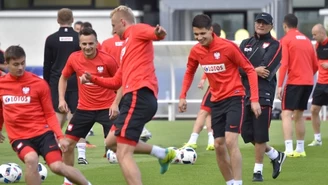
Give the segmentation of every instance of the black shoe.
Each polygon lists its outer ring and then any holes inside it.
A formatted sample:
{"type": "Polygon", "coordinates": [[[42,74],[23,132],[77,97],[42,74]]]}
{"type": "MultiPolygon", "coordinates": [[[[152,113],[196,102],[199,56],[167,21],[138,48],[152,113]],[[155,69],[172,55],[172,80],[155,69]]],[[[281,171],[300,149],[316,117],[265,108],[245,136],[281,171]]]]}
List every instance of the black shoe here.
{"type": "Polygon", "coordinates": [[[83,158],[78,158],[78,164],[82,165],[86,165],[89,164],[87,160],[83,158]]]}
{"type": "Polygon", "coordinates": [[[260,171],[259,171],[253,174],[253,182],[262,182],[263,181],[263,177],[260,171]]]}
{"type": "Polygon", "coordinates": [[[278,157],[276,159],[272,160],[271,161],[273,168],[272,178],[275,179],[279,176],[280,173],[282,168],[282,164],[283,164],[286,158],[286,154],[278,151],[278,157]]]}

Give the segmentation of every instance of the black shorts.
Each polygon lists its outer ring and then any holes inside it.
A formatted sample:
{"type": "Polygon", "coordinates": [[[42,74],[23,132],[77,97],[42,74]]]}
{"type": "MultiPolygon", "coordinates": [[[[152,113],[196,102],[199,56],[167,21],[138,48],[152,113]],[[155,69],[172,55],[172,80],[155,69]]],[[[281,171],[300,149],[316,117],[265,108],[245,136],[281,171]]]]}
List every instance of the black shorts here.
{"type": "Polygon", "coordinates": [[[154,95],[153,91],[145,87],[135,91],[127,93],[123,96],[120,111],[118,118],[114,121],[115,129],[115,136],[122,137],[133,141],[138,142],[143,129],[146,123],[150,121],[155,115],[157,111],[158,106],[157,99],[154,95]]]}
{"type": "MultiPolygon", "coordinates": [[[[65,100],[71,113],[74,114],[77,108],[78,100],[78,91],[66,91],[65,96],[65,100]]],[[[59,99],[58,90],[58,86],[53,85],[55,86],[50,86],[52,99],[53,106],[55,111],[59,113],[60,113],[59,108],[58,110],[59,99]]]]}
{"type": "Polygon", "coordinates": [[[201,105],[201,109],[206,111],[210,113],[211,111],[211,105],[212,107],[211,103],[212,104],[210,100],[211,98],[211,93],[209,89],[209,86],[206,92],[203,97],[201,105]]]}
{"type": "Polygon", "coordinates": [[[314,90],[312,97],[313,98],[312,103],[312,105],[316,105],[321,106],[328,105],[328,84],[321,84],[317,83],[314,90]]]}
{"type": "Polygon", "coordinates": [[[97,110],[83,110],[77,109],[73,116],[68,125],[65,133],[67,137],[77,141],[81,138],[85,138],[90,130],[93,126],[95,122],[96,122],[100,123],[103,127],[104,138],[106,138],[113,123],[109,118],[109,109],[97,110]]]}
{"type": "Polygon", "coordinates": [[[282,101],[282,110],[293,110],[291,111],[298,110],[307,110],[309,97],[310,97],[313,87],[312,85],[286,85],[285,89],[284,90],[282,101]]]}
{"type": "Polygon", "coordinates": [[[53,132],[52,131],[48,131],[48,132],[36,137],[28,139],[24,139],[13,141],[12,146],[13,150],[17,153],[21,160],[24,161],[24,156],[27,154],[21,153],[22,151],[25,147],[29,147],[33,149],[38,155],[41,155],[46,161],[46,158],[47,154],[53,151],[56,151],[61,152],[61,151],[56,140],[53,132]]]}
{"type": "Polygon", "coordinates": [[[261,111],[262,111],[261,115],[257,118],[255,116],[251,108],[251,105],[247,105],[245,108],[244,120],[242,125],[241,134],[242,137],[245,143],[253,142],[258,143],[264,143],[269,141],[269,129],[271,121],[271,114],[272,110],[271,106],[261,106],[261,111]]]}
{"type": "Polygon", "coordinates": [[[211,119],[213,132],[214,134],[214,138],[223,137],[225,137],[225,132],[231,132],[240,133],[241,125],[243,120],[244,108],[244,97],[242,96],[235,96],[216,102],[212,102],[212,108],[211,106],[212,113],[212,117],[211,119]]]}

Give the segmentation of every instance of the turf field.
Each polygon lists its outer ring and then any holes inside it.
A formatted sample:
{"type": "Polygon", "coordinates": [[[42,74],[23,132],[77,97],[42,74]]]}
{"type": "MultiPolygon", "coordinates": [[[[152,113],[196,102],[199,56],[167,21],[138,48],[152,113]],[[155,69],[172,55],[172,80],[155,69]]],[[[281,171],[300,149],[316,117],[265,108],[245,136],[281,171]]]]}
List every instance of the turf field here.
{"type": "MultiPolygon", "coordinates": [[[[172,165],[169,171],[164,175],[159,175],[159,166],[155,158],[145,155],[137,155],[136,158],[142,173],[144,185],[187,185],[191,184],[196,185],[210,185],[225,184],[216,164],[214,152],[205,150],[207,143],[207,133],[203,131],[200,135],[197,150],[198,158],[195,165],[172,165]]],[[[287,158],[283,167],[283,170],[279,177],[275,180],[271,178],[272,168],[267,157],[265,157],[264,168],[264,182],[259,184],[266,185],[275,185],[279,184],[298,185],[321,184],[328,184],[327,168],[328,158],[328,126],[327,122],[322,124],[323,147],[306,147],[307,158],[287,158]]],[[[126,185],[118,164],[109,164],[105,158],[102,158],[104,151],[101,127],[97,124],[94,129],[96,136],[87,138],[92,144],[96,144],[98,147],[87,150],[87,158],[90,164],[85,166],[76,165],[91,182],[95,185],[126,185]]],[[[149,142],[165,147],[174,146],[179,147],[188,140],[192,129],[193,121],[178,121],[174,122],[160,121],[153,121],[146,126],[152,132],[153,137],[149,142]]],[[[253,149],[252,145],[246,145],[240,140],[241,151],[243,155],[243,185],[256,184],[252,182],[252,177],[254,164],[253,149]]],[[[280,150],[284,150],[282,130],[280,121],[273,121],[271,128],[271,145],[280,150]]],[[[14,162],[22,165],[8,143],[0,144],[0,164],[10,162],[14,162]]],[[[59,185],[63,183],[63,178],[54,175],[48,170],[48,177],[43,184],[54,185],[59,185]]],[[[311,125],[308,121],[307,126],[307,132],[305,142],[306,145],[312,141],[313,135],[311,125]]],[[[25,184],[23,178],[19,184],[25,184]]]]}

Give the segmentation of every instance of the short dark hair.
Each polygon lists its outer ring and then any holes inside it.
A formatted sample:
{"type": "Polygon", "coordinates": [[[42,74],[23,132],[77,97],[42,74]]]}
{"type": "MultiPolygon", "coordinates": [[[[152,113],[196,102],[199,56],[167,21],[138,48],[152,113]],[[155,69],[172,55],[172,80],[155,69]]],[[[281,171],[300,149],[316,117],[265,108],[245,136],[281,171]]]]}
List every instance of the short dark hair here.
{"type": "Polygon", "coordinates": [[[91,29],[93,28],[87,27],[85,28],[80,30],[79,34],[80,36],[83,35],[87,36],[90,35],[94,35],[97,39],[97,32],[96,34],[95,30],[91,29]]]}
{"type": "Polygon", "coordinates": [[[298,24],[298,18],[293,14],[288,14],[284,17],[284,21],[283,21],[287,26],[289,28],[297,28],[298,24]]]}
{"type": "Polygon", "coordinates": [[[84,23],[81,21],[77,21],[73,24],[76,25],[82,25],[84,23]]]}
{"type": "Polygon", "coordinates": [[[83,28],[81,29],[88,28],[92,28],[92,24],[89,22],[83,22],[81,26],[83,28]]]}
{"type": "Polygon", "coordinates": [[[5,52],[4,54],[5,56],[5,60],[8,64],[10,60],[14,60],[19,59],[23,57],[27,57],[26,56],[24,49],[21,46],[17,45],[13,45],[9,47],[8,47],[5,52]]]}
{"type": "Polygon", "coordinates": [[[192,27],[201,28],[203,28],[210,29],[212,25],[212,21],[210,17],[208,15],[204,14],[200,14],[195,16],[192,22],[192,27]]]}
{"type": "Polygon", "coordinates": [[[221,35],[221,27],[218,23],[214,23],[212,24],[213,30],[213,31],[219,38],[221,35]]]}

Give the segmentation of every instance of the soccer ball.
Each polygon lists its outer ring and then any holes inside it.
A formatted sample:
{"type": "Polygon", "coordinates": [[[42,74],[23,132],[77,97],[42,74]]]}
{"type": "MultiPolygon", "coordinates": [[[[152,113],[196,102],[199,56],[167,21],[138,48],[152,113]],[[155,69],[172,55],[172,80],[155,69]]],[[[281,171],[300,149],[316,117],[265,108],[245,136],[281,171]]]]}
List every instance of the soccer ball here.
{"type": "Polygon", "coordinates": [[[106,154],[107,158],[109,162],[109,163],[114,164],[118,163],[118,160],[116,156],[116,153],[110,150],[108,150],[106,154]]]}
{"type": "Polygon", "coordinates": [[[193,148],[189,147],[184,147],[186,148],[182,148],[181,151],[180,156],[182,165],[183,164],[194,164],[196,162],[197,158],[197,154],[195,150],[193,148]]]}
{"type": "Polygon", "coordinates": [[[41,181],[44,181],[47,177],[48,170],[47,169],[43,164],[39,163],[38,164],[38,171],[40,175],[41,181]]]}
{"type": "Polygon", "coordinates": [[[15,183],[20,181],[21,178],[23,173],[22,170],[22,169],[18,164],[14,163],[6,163],[10,166],[12,166],[16,167],[17,171],[18,169],[18,174],[19,174],[14,182],[15,182],[15,183]]]}
{"type": "Polygon", "coordinates": [[[14,183],[21,174],[19,172],[19,168],[15,166],[12,166],[8,164],[2,164],[0,167],[0,183],[4,183],[6,184],[10,183],[14,183]]]}
{"type": "Polygon", "coordinates": [[[175,151],[176,152],[176,156],[175,157],[172,161],[171,163],[173,164],[177,164],[181,163],[181,150],[175,147],[168,147],[168,149],[171,149],[175,151]]]}

